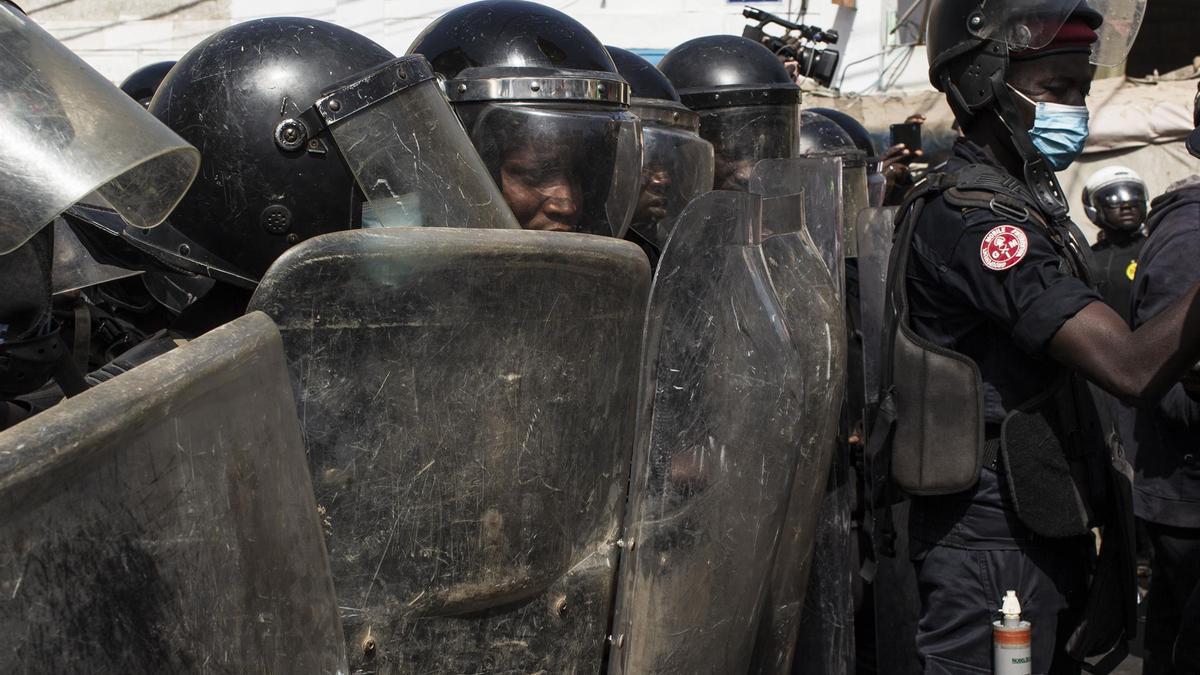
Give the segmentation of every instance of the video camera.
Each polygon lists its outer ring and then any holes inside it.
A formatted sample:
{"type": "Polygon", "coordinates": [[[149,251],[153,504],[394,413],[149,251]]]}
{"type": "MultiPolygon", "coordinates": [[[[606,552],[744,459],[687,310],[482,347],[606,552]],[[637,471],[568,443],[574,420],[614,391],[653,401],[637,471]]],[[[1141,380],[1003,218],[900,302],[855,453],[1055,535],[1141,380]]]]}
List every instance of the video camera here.
{"type": "Polygon", "coordinates": [[[824,86],[829,86],[833,79],[840,56],[838,51],[827,47],[819,49],[815,46],[821,44],[827,45],[836,44],[839,38],[836,31],[796,23],[756,8],[745,7],[742,15],[758,25],[747,25],[743,31],[743,36],[766,46],[776,54],[797,61],[801,75],[813,79],[824,86]],[[781,27],[787,32],[782,36],[775,36],[764,32],[764,26],[774,24],[781,27]],[[792,32],[801,42],[795,46],[787,39],[792,32]]]}

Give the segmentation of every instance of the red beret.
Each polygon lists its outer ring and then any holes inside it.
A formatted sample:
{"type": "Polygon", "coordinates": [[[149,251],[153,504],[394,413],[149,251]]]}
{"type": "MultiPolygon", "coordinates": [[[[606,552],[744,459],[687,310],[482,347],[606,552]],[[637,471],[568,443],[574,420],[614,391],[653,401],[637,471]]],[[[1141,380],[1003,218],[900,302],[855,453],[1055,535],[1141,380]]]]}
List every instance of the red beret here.
{"type": "Polygon", "coordinates": [[[1024,58],[1034,58],[1054,53],[1075,52],[1091,52],[1091,47],[1098,39],[1098,35],[1088,21],[1081,17],[1073,16],[1063,23],[1053,38],[1045,45],[1035,49],[1027,49],[1010,52],[1010,57],[1019,59],[1024,58]]]}

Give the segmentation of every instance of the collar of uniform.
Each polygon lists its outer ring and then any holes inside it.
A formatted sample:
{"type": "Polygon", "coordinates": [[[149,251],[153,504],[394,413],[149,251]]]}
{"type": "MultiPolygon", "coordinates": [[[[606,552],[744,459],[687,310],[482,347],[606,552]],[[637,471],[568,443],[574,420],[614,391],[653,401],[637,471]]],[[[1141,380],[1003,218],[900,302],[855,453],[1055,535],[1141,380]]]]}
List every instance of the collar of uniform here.
{"type": "Polygon", "coordinates": [[[973,164],[985,164],[999,169],[1007,174],[1007,171],[997,160],[991,150],[972,141],[964,137],[960,137],[954,142],[953,151],[954,156],[973,164]]]}

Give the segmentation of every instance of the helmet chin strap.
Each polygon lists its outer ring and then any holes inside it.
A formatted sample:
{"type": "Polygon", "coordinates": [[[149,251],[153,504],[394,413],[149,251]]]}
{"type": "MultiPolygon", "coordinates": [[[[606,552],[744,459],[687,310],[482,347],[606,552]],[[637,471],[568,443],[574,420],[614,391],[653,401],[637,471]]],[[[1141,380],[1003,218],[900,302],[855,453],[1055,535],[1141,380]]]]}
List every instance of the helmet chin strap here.
{"type": "Polygon", "coordinates": [[[1056,220],[1068,219],[1068,207],[1060,185],[1045,159],[1033,144],[1026,129],[1019,121],[1021,117],[1013,94],[1004,80],[1004,72],[995,70],[989,79],[993,103],[993,109],[997,116],[1008,131],[1013,148],[1022,161],[1025,181],[1043,210],[1056,220]]]}

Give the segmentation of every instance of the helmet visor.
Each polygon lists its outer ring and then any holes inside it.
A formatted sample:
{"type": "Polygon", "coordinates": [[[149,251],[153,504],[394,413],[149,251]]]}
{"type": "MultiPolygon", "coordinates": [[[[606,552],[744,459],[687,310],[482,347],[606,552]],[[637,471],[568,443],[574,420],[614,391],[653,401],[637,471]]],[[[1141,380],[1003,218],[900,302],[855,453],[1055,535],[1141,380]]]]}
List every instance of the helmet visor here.
{"type": "Polygon", "coordinates": [[[0,254],[12,251],[73,203],[96,190],[130,223],[143,229],[157,225],[170,213],[193,181],[199,166],[199,152],[11,5],[0,2],[0,40],[6,56],[0,62],[0,162],[0,248],[0,254]]]}
{"type": "Polygon", "coordinates": [[[420,56],[407,56],[394,60],[323,97],[316,105],[319,111],[332,117],[334,109],[343,114],[328,122],[331,135],[381,225],[474,228],[517,228],[516,222],[450,106],[420,56]]]}
{"type": "Polygon", "coordinates": [[[1142,204],[1146,203],[1146,195],[1144,187],[1135,183],[1119,183],[1100,188],[1092,197],[1093,205],[1097,207],[1118,207],[1127,203],[1142,204]]]}
{"type": "Polygon", "coordinates": [[[979,37],[1005,42],[1012,52],[1044,49],[1067,36],[1059,36],[1060,31],[1071,17],[1081,19],[1095,30],[1097,38],[1090,45],[1090,62],[1100,66],[1116,66],[1124,61],[1139,31],[1147,0],[985,0],[981,8],[982,24],[975,32],[979,37]]]}
{"type": "Polygon", "coordinates": [[[640,190],[631,227],[661,249],[665,244],[677,217],[693,198],[712,189],[713,183],[714,159],[712,145],[695,134],[679,128],[656,124],[648,124],[643,127],[643,160],[640,190]]]}
{"type": "Polygon", "coordinates": [[[714,189],[747,191],[751,172],[755,164],[764,159],[780,159],[798,156],[800,121],[799,106],[794,104],[739,106],[701,111],[701,136],[713,144],[715,156],[714,189]]]}
{"type": "Polygon", "coordinates": [[[554,109],[517,104],[488,102],[462,105],[460,109],[473,143],[520,226],[526,229],[578,232],[622,237],[631,220],[641,186],[641,122],[627,111],[614,109],[554,109]]]}

